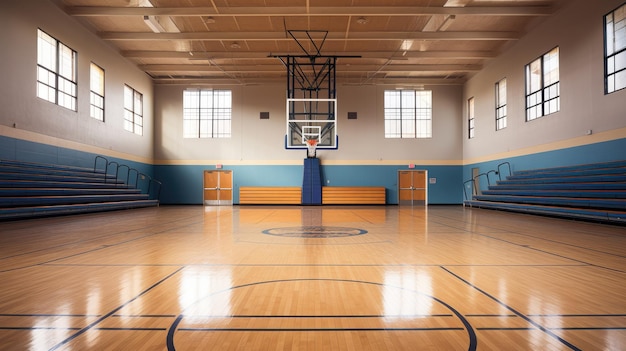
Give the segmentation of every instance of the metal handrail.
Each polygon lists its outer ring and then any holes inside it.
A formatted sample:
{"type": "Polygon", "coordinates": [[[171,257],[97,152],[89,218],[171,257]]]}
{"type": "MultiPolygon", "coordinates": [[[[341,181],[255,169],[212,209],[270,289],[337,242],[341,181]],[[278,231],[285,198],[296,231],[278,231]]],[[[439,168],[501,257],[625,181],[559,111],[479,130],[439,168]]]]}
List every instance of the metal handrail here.
{"type": "Polygon", "coordinates": [[[126,167],[127,169],[126,185],[127,183],[128,185],[128,180],[130,169],[130,167],[128,165],[122,164],[118,166],[116,174],[116,187],[117,185],[117,180],[121,180],[119,178],[119,172],[121,168],[126,167]]]}
{"type": "Polygon", "coordinates": [[[119,181],[124,182],[120,177],[120,168],[127,168],[125,184],[128,186],[132,186],[131,179],[131,173],[135,171],[135,177],[134,188],[142,191],[139,185],[139,177],[142,176],[142,179],[147,179],[148,182],[146,192],[150,199],[152,191],[152,187],[156,187],[156,194],[154,199],[158,200],[159,199],[162,186],[162,182],[153,178],[147,174],[141,173],[136,169],[125,164],[121,164],[116,161],[108,161],[108,159],[100,155],[96,155],[94,161],[94,173],[96,172],[99,158],[100,159],[105,161],[104,178],[104,182],[107,183],[110,166],[115,165],[114,180],[116,188],[119,181]]]}
{"type": "MultiPolygon", "coordinates": [[[[120,166],[120,164],[119,163],[115,161],[112,161],[107,164],[110,165],[115,164],[116,166],[115,173],[115,177],[114,182],[117,183],[117,173],[120,166]]],[[[105,184],[107,181],[107,173],[105,173],[105,184]]]]}
{"type": "Polygon", "coordinates": [[[510,176],[512,174],[511,167],[510,163],[505,161],[501,163],[497,166],[497,170],[490,170],[484,173],[480,173],[471,179],[466,181],[463,184],[465,200],[469,200],[466,190],[467,186],[467,183],[472,182],[472,199],[474,195],[478,195],[479,190],[476,184],[476,179],[482,176],[486,176],[488,186],[491,186],[489,175],[490,173],[494,173],[498,176],[498,180],[502,181],[501,174],[502,174],[501,167],[505,165],[508,166],[508,171],[510,176]]]}
{"type": "Polygon", "coordinates": [[[93,172],[95,173],[96,171],[97,163],[98,159],[101,159],[105,161],[105,172],[104,170],[105,178],[105,183],[106,181],[106,174],[108,170],[108,159],[105,158],[105,157],[98,155],[95,157],[94,164],[94,168],[93,172]]]}
{"type": "Polygon", "coordinates": [[[162,187],[162,182],[152,178],[150,178],[150,181],[148,187],[148,195],[150,195],[151,185],[152,182],[158,184],[158,190],[156,195],[155,198],[156,199],[158,200],[160,196],[160,192],[162,187]]]}
{"type": "Polygon", "coordinates": [[[129,180],[128,179],[127,183],[129,186],[131,185],[130,180],[130,174],[133,170],[136,174],[135,179],[135,188],[138,188],[138,184],[139,172],[137,169],[133,168],[129,168],[128,174],[129,180]]]}
{"type": "Polygon", "coordinates": [[[490,185],[490,181],[487,173],[481,173],[479,174],[472,179],[476,179],[482,176],[485,176],[487,178],[487,182],[489,186],[490,185]]]}
{"type": "Polygon", "coordinates": [[[466,190],[467,186],[466,185],[467,183],[472,182],[472,187],[471,185],[472,192],[472,196],[474,195],[475,191],[475,183],[474,179],[471,179],[464,182],[463,185],[465,200],[470,200],[470,199],[467,195],[466,190]]]}
{"type": "Polygon", "coordinates": [[[509,162],[501,162],[497,167],[497,173],[499,177],[499,180],[502,180],[501,176],[502,172],[500,171],[500,167],[504,165],[507,165],[508,167],[509,176],[512,175],[511,168],[511,166],[509,162]]]}
{"type": "Polygon", "coordinates": [[[491,170],[487,172],[486,171],[488,181],[488,185],[491,186],[490,182],[489,181],[489,174],[491,173],[495,173],[493,174],[499,175],[499,172],[495,170],[491,170]]]}

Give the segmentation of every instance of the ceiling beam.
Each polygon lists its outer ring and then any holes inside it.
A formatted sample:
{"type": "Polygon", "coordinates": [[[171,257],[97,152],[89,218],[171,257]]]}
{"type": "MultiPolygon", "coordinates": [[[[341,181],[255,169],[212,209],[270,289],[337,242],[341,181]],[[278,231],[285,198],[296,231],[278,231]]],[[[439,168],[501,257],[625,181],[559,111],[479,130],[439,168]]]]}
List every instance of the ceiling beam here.
{"type": "MultiPolygon", "coordinates": [[[[206,86],[229,85],[258,85],[270,83],[284,84],[284,77],[273,77],[248,79],[244,78],[232,79],[234,78],[218,78],[196,77],[165,77],[157,76],[152,78],[155,84],[164,85],[206,86]]],[[[466,79],[452,78],[428,78],[412,77],[410,78],[391,78],[379,79],[375,78],[369,79],[365,82],[359,78],[338,78],[338,84],[348,86],[381,85],[412,87],[419,87],[439,85],[461,85],[465,83],[466,79]]]]}
{"type": "MultiPolygon", "coordinates": [[[[498,31],[486,32],[475,32],[469,31],[467,32],[356,32],[350,33],[349,39],[345,37],[345,33],[339,32],[329,32],[326,41],[335,40],[423,40],[519,40],[520,34],[516,32],[502,32],[498,31]]],[[[280,41],[292,41],[292,38],[285,37],[284,32],[196,32],[174,33],[158,33],[116,32],[99,32],[100,39],[109,40],[210,40],[214,41],[227,40],[236,40],[240,41],[249,40],[261,41],[265,40],[280,41]]]]}
{"type": "MultiPolygon", "coordinates": [[[[275,53],[261,52],[211,52],[209,53],[201,51],[156,51],[128,50],[121,52],[122,56],[129,58],[174,58],[196,60],[221,59],[264,59],[275,60],[275,56],[286,56],[290,53],[275,53]]],[[[488,59],[497,57],[497,53],[492,51],[408,51],[404,53],[396,51],[372,51],[370,52],[325,52],[325,55],[361,56],[362,58],[385,59],[432,58],[471,59],[488,59]]]]}
{"type": "Polygon", "coordinates": [[[74,16],[207,16],[219,17],[224,16],[275,16],[279,17],[298,16],[404,16],[427,15],[457,15],[462,16],[466,15],[485,16],[550,16],[554,11],[552,7],[543,6],[471,7],[427,7],[405,6],[372,6],[302,7],[223,7],[217,9],[213,7],[114,7],[90,6],[71,6],[66,8],[67,13],[74,16]]]}
{"type": "MultiPolygon", "coordinates": [[[[140,70],[151,72],[221,72],[226,71],[233,74],[244,73],[266,73],[271,72],[284,73],[285,69],[283,65],[276,64],[258,65],[223,65],[217,66],[209,64],[151,64],[147,65],[139,65],[140,70]]],[[[483,68],[481,65],[443,64],[415,64],[387,65],[382,69],[377,65],[357,65],[353,64],[348,66],[341,66],[341,72],[370,72],[374,71],[385,72],[425,71],[432,72],[476,72],[483,68]]],[[[303,69],[307,70],[306,64],[303,69]]]]}

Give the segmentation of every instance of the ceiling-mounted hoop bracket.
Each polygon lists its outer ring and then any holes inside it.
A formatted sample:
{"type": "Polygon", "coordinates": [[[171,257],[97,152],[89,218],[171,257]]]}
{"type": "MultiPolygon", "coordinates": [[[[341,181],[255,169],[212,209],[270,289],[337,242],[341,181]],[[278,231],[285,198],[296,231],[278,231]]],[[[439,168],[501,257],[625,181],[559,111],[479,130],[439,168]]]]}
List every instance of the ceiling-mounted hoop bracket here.
{"type": "Polygon", "coordinates": [[[336,63],[339,58],[360,58],[361,56],[322,55],[321,52],[329,31],[297,30],[287,30],[287,35],[293,39],[304,54],[298,55],[268,55],[280,59],[287,70],[287,92],[285,149],[300,149],[307,148],[305,140],[304,130],[310,126],[318,127],[320,131],[317,149],[338,149],[337,124],[336,63]]]}

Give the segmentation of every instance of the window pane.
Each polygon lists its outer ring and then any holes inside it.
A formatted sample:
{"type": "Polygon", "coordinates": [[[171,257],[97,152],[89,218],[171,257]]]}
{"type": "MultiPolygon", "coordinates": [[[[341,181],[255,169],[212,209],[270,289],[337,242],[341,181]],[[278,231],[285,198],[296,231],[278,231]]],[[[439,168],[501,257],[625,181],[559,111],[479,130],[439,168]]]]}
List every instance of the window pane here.
{"type": "Polygon", "coordinates": [[[232,95],[231,91],[225,90],[185,90],[183,93],[183,134],[185,138],[214,138],[231,137],[232,104],[232,95]]]}
{"type": "Polygon", "coordinates": [[[526,93],[528,94],[533,93],[541,89],[541,60],[537,59],[529,64],[526,68],[526,93]]]}
{"type": "Polygon", "coordinates": [[[626,70],[624,71],[620,71],[619,73],[615,74],[614,81],[614,90],[620,90],[626,88],[626,70]]]}
{"type": "Polygon", "coordinates": [[[384,92],[384,100],[385,138],[420,138],[431,137],[430,123],[432,116],[432,91],[400,90],[388,90],[384,92]]]}
{"type": "Polygon", "coordinates": [[[100,67],[92,63],[91,62],[90,71],[90,90],[104,97],[104,70],[100,67]]]}
{"type": "Polygon", "coordinates": [[[559,51],[557,47],[550,52],[544,56],[544,81],[543,85],[547,86],[559,81],[559,51]]]}
{"type": "Polygon", "coordinates": [[[626,68],[626,4],[621,6],[612,12],[605,16],[605,62],[606,72],[605,70],[606,93],[610,93],[624,88],[622,71],[626,68]]]}
{"type": "Polygon", "coordinates": [[[613,21],[614,29],[614,48],[615,52],[620,51],[626,49],[626,5],[621,6],[621,7],[614,11],[613,21]]]}
{"type": "Polygon", "coordinates": [[[76,54],[73,50],[66,46],[60,43],[59,48],[59,75],[71,81],[75,81],[76,54]]]}
{"type": "Polygon", "coordinates": [[[124,86],[124,108],[130,111],[133,111],[133,98],[134,92],[133,94],[133,89],[128,86],[124,86]]]}
{"type": "Polygon", "coordinates": [[[57,57],[56,53],[57,47],[57,41],[52,37],[40,30],[38,30],[38,65],[42,66],[52,71],[56,71],[56,61],[57,57]]]}

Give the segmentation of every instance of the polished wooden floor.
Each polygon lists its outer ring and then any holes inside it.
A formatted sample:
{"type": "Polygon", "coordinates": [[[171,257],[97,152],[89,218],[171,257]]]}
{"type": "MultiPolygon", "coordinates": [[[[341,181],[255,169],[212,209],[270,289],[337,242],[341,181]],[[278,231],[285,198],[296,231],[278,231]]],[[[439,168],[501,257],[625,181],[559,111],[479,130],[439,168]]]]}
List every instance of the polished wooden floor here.
{"type": "Polygon", "coordinates": [[[626,350],[626,227],[613,226],[454,206],[407,207],[389,206],[338,207],[260,206],[206,207],[196,206],[163,207],[56,218],[0,223],[0,350],[626,350]]]}

